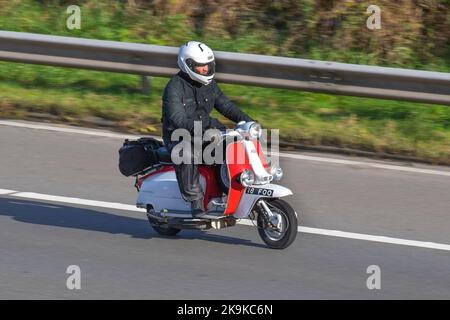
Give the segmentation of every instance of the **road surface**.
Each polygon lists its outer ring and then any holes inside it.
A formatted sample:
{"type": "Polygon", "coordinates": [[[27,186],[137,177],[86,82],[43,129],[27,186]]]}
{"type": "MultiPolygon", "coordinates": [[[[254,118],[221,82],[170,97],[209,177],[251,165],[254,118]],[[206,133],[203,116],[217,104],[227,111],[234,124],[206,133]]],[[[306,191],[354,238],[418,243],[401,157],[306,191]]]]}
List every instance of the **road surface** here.
{"type": "Polygon", "coordinates": [[[260,239],[254,227],[242,225],[219,231],[182,231],[175,239],[158,236],[150,227],[143,213],[132,209],[136,198],[133,179],[121,176],[117,168],[118,150],[122,142],[121,136],[98,130],[80,128],[68,133],[64,126],[36,129],[39,124],[27,122],[0,121],[0,299],[337,299],[450,299],[450,168],[307,152],[282,154],[280,162],[285,174],[281,183],[294,191],[294,196],[286,198],[301,215],[299,233],[294,245],[283,251],[268,249],[260,239]],[[81,271],[81,289],[69,290],[66,285],[69,265],[78,265],[81,271]],[[366,270],[373,264],[380,268],[380,289],[368,289],[366,280],[373,275],[366,270]],[[125,205],[117,210],[116,202],[125,205]]]}

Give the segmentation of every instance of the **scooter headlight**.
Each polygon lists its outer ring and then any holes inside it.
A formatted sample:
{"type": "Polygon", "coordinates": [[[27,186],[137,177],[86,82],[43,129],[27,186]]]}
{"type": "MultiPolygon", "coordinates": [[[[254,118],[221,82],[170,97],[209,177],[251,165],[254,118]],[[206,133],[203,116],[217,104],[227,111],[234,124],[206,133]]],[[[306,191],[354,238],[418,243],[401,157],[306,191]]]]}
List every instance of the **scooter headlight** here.
{"type": "Polygon", "coordinates": [[[276,166],[272,167],[271,166],[270,173],[273,177],[273,180],[277,181],[281,179],[283,176],[283,170],[279,167],[274,167],[276,166]]]}
{"type": "Polygon", "coordinates": [[[254,139],[258,139],[261,138],[262,134],[262,130],[261,126],[257,123],[253,123],[250,127],[249,129],[249,133],[250,137],[254,139]]]}
{"type": "Polygon", "coordinates": [[[255,180],[255,177],[253,172],[247,169],[246,169],[241,173],[240,178],[240,183],[245,187],[247,187],[253,184],[255,180]]]}

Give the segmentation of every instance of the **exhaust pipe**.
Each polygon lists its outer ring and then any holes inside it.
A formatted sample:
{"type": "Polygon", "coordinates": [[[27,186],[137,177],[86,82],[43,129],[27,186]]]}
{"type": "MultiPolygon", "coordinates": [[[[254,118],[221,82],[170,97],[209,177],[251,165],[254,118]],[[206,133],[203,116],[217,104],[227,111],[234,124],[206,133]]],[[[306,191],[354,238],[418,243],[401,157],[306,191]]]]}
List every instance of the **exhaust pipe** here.
{"type": "Polygon", "coordinates": [[[228,218],[224,218],[217,220],[215,220],[211,221],[211,227],[214,229],[219,230],[224,228],[231,227],[236,225],[236,219],[233,217],[226,217],[228,218]]]}

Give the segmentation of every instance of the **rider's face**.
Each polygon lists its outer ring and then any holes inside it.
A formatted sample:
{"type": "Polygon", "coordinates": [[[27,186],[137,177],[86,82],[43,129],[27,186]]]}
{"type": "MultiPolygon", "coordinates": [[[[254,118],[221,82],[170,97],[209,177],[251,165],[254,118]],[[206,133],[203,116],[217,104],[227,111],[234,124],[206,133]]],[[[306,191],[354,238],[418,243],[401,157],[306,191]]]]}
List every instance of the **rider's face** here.
{"type": "Polygon", "coordinates": [[[205,65],[195,67],[196,72],[202,75],[207,75],[209,71],[209,67],[206,63],[205,65]]]}

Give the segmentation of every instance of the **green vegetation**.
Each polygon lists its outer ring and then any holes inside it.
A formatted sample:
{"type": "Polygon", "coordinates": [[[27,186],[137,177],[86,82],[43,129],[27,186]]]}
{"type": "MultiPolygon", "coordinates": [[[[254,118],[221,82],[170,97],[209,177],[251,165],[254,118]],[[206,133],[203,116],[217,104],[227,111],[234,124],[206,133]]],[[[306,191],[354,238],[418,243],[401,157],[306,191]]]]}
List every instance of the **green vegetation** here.
{"type": "MultiPolygon", "coordinates": [[[[254,4],[250,1],[121,1],[79,1],[82,11],[81,30],[70,31],[65,28],[65,8],[71,3],[63,1],[0,1],[0,29],[18,31],[177,46],[189,39],[201,39],[217,50],[248,52],[367,64],[385,65],[450,72],[450,1],[398,1],[394,4],[384,1],[379,1],[383,11],[383,28],[380,35],[365,29],[365,8],[369,5],[358,1],[263,1],[254,4]],[[223,6],[223,10],[217,9],[217,2],[223,6]]],[[[371,151],[415,156],[436,162],[450,163],[450,108],[444,106],[318,94],[294,91],[222,84],[221,88],[237,105],[268,128],[279,128],[283,140],[312,145],[327,145],[371,151]]],[[[146,95],[140,92],[140,80],[139,76],[62,68],[47,67],[0,62],[0,117],[25,118],[35,111],[52,114],[56,120],[79,125],[87,117],[94,116],[114,121],[117,129],[135,132],[156,134],[160,131],[161,95],[168,78],[152,78],[152,94],[146,95]]]]}

